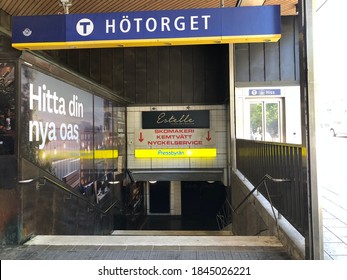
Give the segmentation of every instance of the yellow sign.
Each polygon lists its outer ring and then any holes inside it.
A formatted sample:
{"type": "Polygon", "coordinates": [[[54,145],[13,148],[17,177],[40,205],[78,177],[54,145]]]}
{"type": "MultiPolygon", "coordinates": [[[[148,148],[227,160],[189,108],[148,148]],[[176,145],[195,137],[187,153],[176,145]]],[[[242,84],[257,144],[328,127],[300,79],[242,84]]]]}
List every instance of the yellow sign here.
{"type": "Polygon", "coordinates": [[[93,154],[93,151],[88,152],[84,151],[81,151],[81,158],[86,159],[94,159],[92,158],[99,159],[107,159],[118,158],[118,150],[95,150],[93,154]]]}
{"type": "Polygon", "coordinates": [[[203,148],[201,149],[135,149],[135,157],[138,158],[211,158],[216,157],[216,148],[203,148]]]}

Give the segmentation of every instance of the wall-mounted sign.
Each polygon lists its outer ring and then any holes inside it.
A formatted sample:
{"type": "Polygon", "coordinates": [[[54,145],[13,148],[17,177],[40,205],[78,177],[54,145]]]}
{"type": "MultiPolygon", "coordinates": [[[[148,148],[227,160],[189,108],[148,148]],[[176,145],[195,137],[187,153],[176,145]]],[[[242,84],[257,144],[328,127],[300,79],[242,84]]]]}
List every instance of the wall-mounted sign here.
{"type": "Polygon", "coordinates": [[[142,129],[135,131],[135,158],[201,158],[216,157],[216,140],[214,128],[210,128],[210,110],[181,110],[179,111],[146,111],[142,112],[142,129]]]}
{"type": "Polygon", "coordinates": [[[135,158],[213,158],[217,156],[216,148],[203,148],[199,149],[135,149],[135,158]]]}
{"type": "Polygon", "coordinates": [[[156,111],[142,112],[142,129],[167,128],[210,128],[210,116],[208,110],[188,110],[186,111],[156,111]]]}
{"type": "Polygon", "coordinates": [[[152,148],[173,147],[188,148],[215,147],[216,143],[215,131],[212,129],[194,129],[188,128],[186,129],[144,129],[139,131],[136,136],[135,143],[135,147],[140,148],[152,148]]]}
{"type": "Polygon", "coordinates": [[[277,96],[281,95],[281,89],[249,89],[249,96],[277,96]]]}
{"type": "Polygon", "coordinates": [[[274,6],[262,6],[227,8],[199,9],[128,12],[89,14],[48,15],[44,16],[22,16],[12,17],[12,31],[13,47],[21,50],[26,49],[38,50],[47,49],[92,48],[104,48],[144,46],[211,44],[250,42],[274,42],[280,40],[281,24],[280,5],[274,6]]]}

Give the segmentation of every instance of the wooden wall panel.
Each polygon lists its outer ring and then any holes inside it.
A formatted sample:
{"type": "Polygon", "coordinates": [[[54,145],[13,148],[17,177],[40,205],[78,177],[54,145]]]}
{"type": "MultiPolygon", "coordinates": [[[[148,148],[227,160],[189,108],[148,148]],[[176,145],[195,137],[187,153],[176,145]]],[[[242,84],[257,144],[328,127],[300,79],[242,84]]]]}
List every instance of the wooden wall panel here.
{"type": "Polygon", "coordinates": [[[250,81],[250,71],[249,67],[250,63],[249,56],[249,44],[236,44],[235,47],[235,80],[238,82],[246,82],[250,81]]]}
{"type": "Polygon", "coordinates": [[[79,52],[79,72],[83,74],[83,75],[88,77],[90,74],[90,62],[91,64],[90,57],[90,50],[88,49],[81,49],[79,52]]]}
{"type": "Polygon", "coordinates": [[[72,50],[67,53],[67,62],[72,69],[76,71],[80,70],[79,69],[79,50],[72,50]]]}
{"type": "Polygon", "coordinates": [[[159,99],[159,81],[158,77],[159,77],[158,51],[158,47],[150,47],[152,48],[147,48],[147,73],[146,77],[147,81],[147,103],[152,104],[158,103],[159,99]]]}
{"type": "Polygon", "coordinates": [[[96,82],[108,87],[118,95],[127,98],[135,104],[210,104],[223,104],[228,97],[229,92],[228,67],[228,45],[202,45],[197,46],[154,47],[148,48],[126,48],[79,50],[79,55],[75,56],[67,51],[61,51],[58,56],[59,60],[65,59],[71,67],[77,67],[77,71],[89,77],[96,82]],[[76,66],[76,57],[78,58],[76,66]]]}
{"type": "Polygon", "coordinates": [[[265,80],[268,81],[279,81],[280,79],[280,66],[279,43],[273,43],[271,44],[264,44],[265,50],[265,80]]]}
{"type": "Polygon", "coordinates": [[[293,23],[294,29],[294,46],[295,52],[294,50],[295,58],[295,80],[300,80],[300,63],[299,58],[300,60],[299,53],[299,29],[298,24],[296,20],[294,20],[294,25],[293,23]]]}
{"type": "Polygon", "coordinates": [[[147,80],[146,76],[147,64],[147,53],[146,48],[138,48],[136,49],[135,76],[135,80],[136,102],[138,103],[145,104],[147,99],[146,97],[147,89],[147,80]]]}
{"type": "Polygon", "coordinates": [[[170,65],[169,74],[170,72],[169,85],[170,103],[172,104],[181,103],[182,99],[182,64],[181,47],[171,47],[170,50],[169,55],[170,65]]]}
{"type": "Polygon", "coordinates": [[[200,46],[202,47],[194,48],[193,55],[193,91],[193,101],[198,104],[204,102],[205,90],[205,54],[204,50],[205,50],[204,46],[200,46]]]}
{"type": "Polygon", "coordinates": [[[255,43],[249,45],[250,53],[249,58],[250,56],[250,79],[255,82],[263,82],[265,79],[265,65],[264,48],[264,44],[262,43],[255,43]]]}
{"type": "Polygon", "coordinates": [[[101,84],[109,88],[112,88],[113,84],[113,64],[109,62],[112,61],[113,61],[113,50],[111,49],[104,49],[103,51],[102,49],[102,54],[100,59],[101,67],[100,65],[101,75],[100,79],[101,84]]]}
{"type": "Polygon", "coordinates": [[[295,47],[294,36],[294,21],[292,17],[283,17],[282,20],[282,36],[280,40],[280,48],[281,76],[281,80],[286,81],[291,81],[296,80],[295,73],[295,50],[294,45],[295,47]]]}
{"type": "Polygon", "coordinates": [[[101,68],[100,70],[101,64],[101,50],[99,49],[91,49],[90,64],[91,65],[90,70],[90,78],[99,83],[100,83],[101,79],[101,68]]]}
{"type": "Polygon", "coordinates": [[[264,43],[242,44],[235,44],[235,81],[243,83],[264,82],[281,82],[279,81],[291,82],[299,80],[299,58],[298,54],[299,50],[298,42],[297,17],[282,17],[281,28],[282,26],[282,35],[280,41],[276,43],[264,43]]]}
{"type": "Polygon", "coordinates": [[[130,99],[131,100],[136,100],[136,91],[135,93],[136,85],[136,61],[135,48],[125,48],[124,51],[124,95],[125,97],[130,99]]]}
{"type": "Polygon", "coordinates": [[[113,89],[115,92],[117,94],[124,97],[124,51],[123,47],[118,49],[114,49],[113,54],[113,89]]]}
{"type": "Polygon", "coordinates": [[[221,51],[213,45],[209,46],[206,46],[206,53],[210,55],[205,55],[205,63],[206,61],[204,72],[205,70],[205,86],[204,103],[212,103],[210,104],[216,103],[217,98],[218,94],[220,94],[219,84],[218,80],[221,72],[219,68],[221,59],[220,60],[221,51]]]}
{"type": "Polygon", "coordinates": [[[170,102],[170,86],[169,82],[170,78],[170,59],[169,54],[170,48],[168,47],[160,47],[159,49],[158,47],[159,67],[159,73],[158,77],[159,83],[159,98],[158,103],[161,104],[169,104],[170,102]]]}
{"type": "Polygon", "coordinates": [[[191,46],[187,46],[183,48],[182,49],[182,103],[188,104],[192,104],[194,100],[193,78],[194,73],[193,72],[193,47],[191,46]]]}

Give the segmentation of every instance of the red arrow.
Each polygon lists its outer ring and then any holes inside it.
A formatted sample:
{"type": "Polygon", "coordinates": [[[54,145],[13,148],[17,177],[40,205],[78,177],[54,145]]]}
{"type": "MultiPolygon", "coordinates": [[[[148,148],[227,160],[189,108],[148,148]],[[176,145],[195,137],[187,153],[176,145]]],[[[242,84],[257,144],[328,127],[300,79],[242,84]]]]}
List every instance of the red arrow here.
{"type": "Polygon", "coordinates": [[[144,138],[143,137],[142,132],[140,132],[140,138],[138,140],[141,142],[143,142],[144,138]]]}
{"type": "Polygon", "coordinates": [[[210,135],[210,131],[208,131],[208,135],[206,139],[208,141],[212,140],[211,139],[210,135]]]}

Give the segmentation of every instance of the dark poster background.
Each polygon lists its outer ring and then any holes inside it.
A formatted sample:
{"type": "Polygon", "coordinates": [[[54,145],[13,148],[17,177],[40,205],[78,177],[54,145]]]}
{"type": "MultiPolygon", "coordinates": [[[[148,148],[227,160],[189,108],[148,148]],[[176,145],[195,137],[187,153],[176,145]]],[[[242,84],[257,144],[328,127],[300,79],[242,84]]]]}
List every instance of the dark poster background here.
{"type": "MultiPolygon", "coordinates": [[[[109,191],[109,181],[114,181],[114,169],[124,165],[118,163],[118,149],[124,142],[118,141],[118,137],[124,139],[125,135],[118,135],[118,126],[122,126],[119,120],[123,121],[123,127],[125,131],[125,110],[110,101],[94,95],[23,65],[21,73],[21,89],[22,95],[21,112],[22,116],[21,127],[21,153],[28,160],[49,172],[84,195],[92,198],[99,202],[104,198],[109,191]]],[[[123,156],[120,152],[120,160],[123,161],[123,156]]]]}

